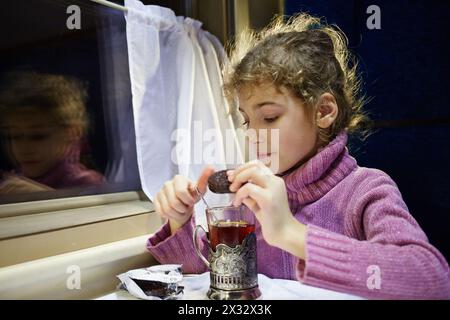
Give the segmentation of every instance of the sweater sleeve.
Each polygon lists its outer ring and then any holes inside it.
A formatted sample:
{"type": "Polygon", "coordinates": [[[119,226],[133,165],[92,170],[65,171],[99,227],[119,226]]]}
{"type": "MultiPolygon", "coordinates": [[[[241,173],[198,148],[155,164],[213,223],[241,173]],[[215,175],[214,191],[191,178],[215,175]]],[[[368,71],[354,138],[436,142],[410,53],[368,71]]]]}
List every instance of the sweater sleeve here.
{"type": "Polygon", "coordinates": [[[396,185],[389,177],[384,176],[376,179],[370,183],[363,193],[358,195],[355,207],[346,226],[346,234],[338,234],[313,225],[308,225],[306,239],[306,259],[297,261],[297,278],[306,284],[354,294],[364,297],[379,299],[450,299],[450,276],[449,267],[444,257],[428,241],[426,236],[409,212],[396,185]],[[353,224],[353,229],[363,229],[358,240],[350,236],[353,224]]]}
{"type": "MultiPolygon", "coordinates": [[[[193,233],[195,226],[194,218],[192,218],[171,236],[170,231],[170,227],[168,222],[163,225],[159,230],[148,239],[147,244],[147,248],[156,260],[162,264],[182,264],[182,269],[183,273],[192,273],[196,274],[205,272],[207,269],[205,265],[198,256],[193,243],[193,233]]],[[[207,258],[208,250],[208,246],[205,235],[204,233],[198,241],[199,247],[203,255],[207,258]]]]}

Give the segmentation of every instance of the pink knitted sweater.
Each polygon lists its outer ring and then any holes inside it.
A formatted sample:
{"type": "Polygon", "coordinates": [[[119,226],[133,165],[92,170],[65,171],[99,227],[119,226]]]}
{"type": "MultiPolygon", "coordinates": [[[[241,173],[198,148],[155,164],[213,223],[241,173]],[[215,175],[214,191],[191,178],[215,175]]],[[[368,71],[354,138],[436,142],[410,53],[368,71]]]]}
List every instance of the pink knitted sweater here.
{"type": "MultiPolygon", "coordinates": [[[[295,279],[305,284],[353,294],[368,298],[407,299],[450,299],[450,274],[447,262],[437,249],[432,246],[418,224],[408,211],[397,186],[389,176],[380,170],[359,167],[346,148],[347,134],[341,133],[302,167],[284,176],[291,211],[298,220],[307,225],[306,246],[306,259],[302,260],[278,248],[268,245],[262,237],[260,224],[256,225],[258,265],[258,272],[273,278],[295,279]]],[[[192,219],[172,236],[167,223],[148,240],[147,248],[160,263],[181,263],[185,273],[201,273],[208,270],[196,254],[192,239],[194,223],[192,219]]],[[[203,241],[203,253],[207,257],[207,247],[203,241]]]]}

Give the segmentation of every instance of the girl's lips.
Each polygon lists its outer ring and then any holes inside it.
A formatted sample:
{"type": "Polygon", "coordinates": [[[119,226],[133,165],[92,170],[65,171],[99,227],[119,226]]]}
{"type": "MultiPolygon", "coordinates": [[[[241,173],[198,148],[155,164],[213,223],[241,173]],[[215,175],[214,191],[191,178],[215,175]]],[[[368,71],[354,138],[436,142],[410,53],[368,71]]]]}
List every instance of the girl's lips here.
{"type": "Polygon", "coordinates": [[[40,162],[38,161],[22,161],[21,164],[24,165],[34,165],[40,162]]]}
{"type": "Polygon", "coordinates": [[[273,154],[274,153],[269,153],[267,154],[258,154],[258,160],[262,161],[263,162],[271,161],[271,157],[273,154]]]}
{"type": "Polygon", "coordinates": [[[264,158],[269,157],[273,154],[272,153],[268,153],[266,154],[258,154],[258,158],[264,158]]]}

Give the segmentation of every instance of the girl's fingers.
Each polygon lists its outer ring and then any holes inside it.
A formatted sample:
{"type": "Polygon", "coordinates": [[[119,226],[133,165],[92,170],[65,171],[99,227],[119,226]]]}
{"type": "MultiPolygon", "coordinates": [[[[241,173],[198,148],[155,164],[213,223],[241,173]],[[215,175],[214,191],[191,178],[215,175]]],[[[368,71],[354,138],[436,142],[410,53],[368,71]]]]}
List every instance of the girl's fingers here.
{"type": "MultiPolygon", "coordinates": [[[[213,167],[209,166],[207,166],[202,172],[197,182],[196,186],[200,192],[200,193],[204,194],[205,193],[207,189],[208,179],[215,171],[215,170],[213,167]]],[[[195,187],[194,185],[194,189],[195,191],[195,187]]]]}
{"type": "Polygon", "coordinates": [[[259,186],[252,183],[247,183],[247,184],[240,188],[236,194],[233,203],[234,206],[238,206],[242,204],[244,198],[251,198],[260,205],[261,203],[265,202],[264,200],[266,199],[268,191],[259,186]]]}
{"type": "Polygon", "coordinates": [[[162,217],[167,218],[162,210],[159,199],[158,198],[158,194],[154,199],[153,203],[155,210],[158,215],[162,217]]]}
{"type": "Polygon", "coordinates": [[[178,212],[171,207],[169,202],[166,196],[164,191],[161,191],[159,199],[162,210],[167,218],[177,221],[181,219],[183,215],[178,212]]]}
{"type": "Polygon", "coordinates": [[[165,182],[163,190],[169,205],[171,208],[180,214],[182,214],[188,211],[188,206],[183,204],[177,197],[175,193],[174,183],[170,182],[165,182]]]}
{"type": "Polygon", "coordinates": [[[169,208],[168,202],[165,197],[164,192],[160,191],[162,192],[159,192],[156,198],[157,198],[158,205],[162,216],[163,216],[166,218],[172,219],[175,217],[171,211],[170,206],[169,208]]]}
{"type": "Polygon", "coordinates": [[[0,186],[0,194],[4,194],[8,193],[9,188],[8,184],[3,184],[1,185],[0,186]]]}
{"type": "Polygon", "coordinates": [[[259,213],[260,208],[255,200],[251,198],[247,197],[248,198],[243,199],[243,201],[242,201],[252,212],[256,214],[258,211],[259,213]]]}
{"type": "MultiPolygon", "coordinates": [[[[0,187],[0,194],[17,193],[18,193],[21,191],[21,187],[24,187],[16,180],[18,179],[11,178],[2,183],[0,187]]],[[[22,192],[26,192],[27,191],[26,189],[22,192]]]]}
{"type": "Polygon", "coordinates": [[[161,198],[162,195],[161,192],[157,192],[159,193],[155,196],[155,199],[154,203],[155,209],[158,214],[163,217],[168,218],[168,217],[166,214],[162,205],[161,198]]]}
{"type": "Polygon", "coordinates": [[[257,160],[252,160],[238,167],[233,170],[228,170],[227,173],[230,181],[233,181],[235,177],[243,171],[253,167],[267,168],[261,161],[257,160]]]}
{"type": "Polygon", "coordinates": [[[270,175],[258,166],[252,166],[247,169],[242,171],[236,175],[234,177],[233,181],[230,186],[230,191],[234,191],[238,190],[240,186],[246,182],[250,181],[254,184],[258,185],[265,188],[268,181],[268,176],[270,175]]]}
{"type": "Polygon", "coordinates": [[[190,183],[190,181],[186,178],[182,176],[178,175],[176,175],[173,180],[173,182],[175,190],[175,194],[176,196],[184,205],[191,206],[195,204],[195,196],[192,195],[189,189],[190,183]]]}

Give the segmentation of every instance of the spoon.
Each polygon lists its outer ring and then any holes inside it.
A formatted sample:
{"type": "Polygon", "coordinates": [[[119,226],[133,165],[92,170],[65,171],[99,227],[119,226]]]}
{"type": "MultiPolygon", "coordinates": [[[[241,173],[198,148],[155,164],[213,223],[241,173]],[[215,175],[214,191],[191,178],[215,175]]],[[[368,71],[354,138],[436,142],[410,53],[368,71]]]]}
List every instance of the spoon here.
{"type": "Polygon", "coordinates": [[[212,209],[210,207],[205,200],[202,193],[199,191],[198,187],[195,187],[197,193],[200,197],[207,208],[208,210],[212,209]]]}

